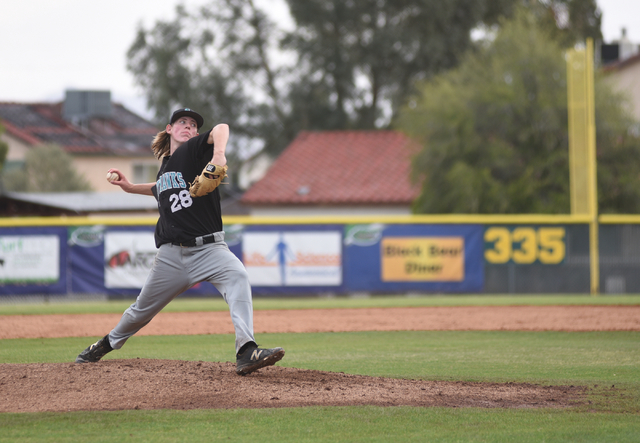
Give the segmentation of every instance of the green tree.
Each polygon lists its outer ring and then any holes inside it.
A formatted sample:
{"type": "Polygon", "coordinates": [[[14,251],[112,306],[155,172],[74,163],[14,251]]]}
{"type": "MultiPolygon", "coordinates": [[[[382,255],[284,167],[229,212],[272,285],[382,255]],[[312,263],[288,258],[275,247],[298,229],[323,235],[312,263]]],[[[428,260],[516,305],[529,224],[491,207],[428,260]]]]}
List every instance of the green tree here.
{"type": "Polygon", "coordinates": [[[26,192],[65,192],[88,191],[92,190],[88,181],[77,172],[73,165],[72,158],[58,145],[42,145],[31,148],[25,155],[25,167],[21,170],[12,170],[4,175],[3,182],[5,189],[9,191],[26,192]]]}
{"type": "Polygon", "coordinates": [[[411,89],[412,82],[456,65],[459,55],[471,47],[470,30],[482,22],[493,23],[515,0],[398,0],[394,1],[368,0],[287,0],[297,28],[288,33],[278,27],[250,0],[212,0],[198,11],[188,11],[179,5],[175,20],[158,22],[149,30],[140,27],[128,54],[128,68],[144,91],[149,105],[154,110],[158,123],[163,124],[176,105],[188,105],[202,112],[207,122],[225,121],[233,125],[235,146],[243,146],[248,152],[259,148],[276,155],[303,129],[375,128],[387,125],[411,89]]]}
{"type": "Polygon", "coordinates": [[[232,125],[233,131],[229,160],[232,170],[240,159],[261,150],[276,156],[301,130],[354,129],[386,128],[397,115],[400,108],[414,92],[415,83],[455,67],[466,52],[476,50],[470,32],[482,25],[492,30],[500,17],[511,17],[514,5],[523,5],[535,13],[548,30],[565,40],[564,46],[586,36],[600,36],[599,12],[591,0],[286,0],[296,27],[287,32],[276,24],[251,0],[212,0],[195,11],[178,5],[175,18],[156,22],[150,29],[140,27],[127,55],[128,68],[142,88],[159,124],[164,125],[171,111],[178,106],[190,106],[202,112],[208,125],[222,120],[232,125]]]}
{"type": "MultiPolygon", "coordinates": [[[[566,66],[562,48],[547,27],[540,25],[536,15],[521,8],[513,20],[503,22],[496,38],[474,53],[469,53],[457,68],[427,81],[422,85],[420,94],[411,99],[401,113],[397,126],[419,141],[423,147],[414,160],[413,177],[422,183],[422,191],[414,206],[416,213],[570,213],[568,153],[566,66]]],[[[631,130],[633,122],[623,105],[623,99],[612,92],[599,77],[596,81],[596,107],[599,204],[601,212],[640,212],[640,140],[631,130]]]]}
{"type": "Polygon", "coordinates": [[[537,15],[540,25],[544,28],[564,47],[571,47],[577,43],[584,42],[587,38],[591,38],[595,41],[602,41],[601,29],[602,13],[598,8],[595,0],[554,0],[530,2],[525,0],[524,3],[537,15]]]}
{"type": "Polygon", "coordinates": [[[212,0],[197,11],[186,11],[182,5],[176,8],[176,18],[172,21],[159,21],[149,30],[140,27],[127,55],[127,67],[144,91],[148,104],[154,111],[157,122],[164,127],[172,110],[179,106],[189,106],[201,112],[208,126],[218,122],[227,122],[233,126],[233,143],[239,152],[230,152],[229,162],[233,164],[235,154],[244,155],[260,148],[275,152],[296,135],[287,132],[282,122],[285,118],[286,108],[282,95],[283,70],[269,56],[277,45],[278,32],[275,26],[260,9],[256,8],[252,0],[212,0]]]}
{"type": "Polygon", "coordinates": [[[414,82],[457,65],[459,57],[472,47],[470,31],[482,23],[491,24],[509,9],[515,0],[486,1],[482,0],[397,0],[391,1],[369,0],[352,1],[338,0],[287,0],[297,28],[285,38],[284,45],[298,53],[298,64],[302,68],[293,89],[292,103],[297,110],[295,117],[310,127],[319,129],[354,128],[369,129],[386,126],[410,93],[414,82]],[[319,110],[325,115],[317,115],[319,110]]]}

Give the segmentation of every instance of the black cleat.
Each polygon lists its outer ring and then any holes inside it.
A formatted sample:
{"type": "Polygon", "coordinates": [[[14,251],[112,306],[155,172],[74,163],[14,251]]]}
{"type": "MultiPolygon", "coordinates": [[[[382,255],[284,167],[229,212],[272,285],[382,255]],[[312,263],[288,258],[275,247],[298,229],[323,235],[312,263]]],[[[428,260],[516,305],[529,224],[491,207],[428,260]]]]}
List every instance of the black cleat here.
{"type": "Polygon", "coordinates": [[[98,362],[105,355],[113,350],[109,342],[108,333],[107,335],[93,344],[87,348],[76,357],[75,363],[79,363],[98,362]]]}
{"type": "Polygon", "coordinates": [[[243,376],[249,374],[263,367],[273,365],[284,357],[285,352],[283,348],[279,347],[270,349],[262,349],[255,346],[247,348],[242,354],[237,354],[237,363],[236,374],[243,376]]]}

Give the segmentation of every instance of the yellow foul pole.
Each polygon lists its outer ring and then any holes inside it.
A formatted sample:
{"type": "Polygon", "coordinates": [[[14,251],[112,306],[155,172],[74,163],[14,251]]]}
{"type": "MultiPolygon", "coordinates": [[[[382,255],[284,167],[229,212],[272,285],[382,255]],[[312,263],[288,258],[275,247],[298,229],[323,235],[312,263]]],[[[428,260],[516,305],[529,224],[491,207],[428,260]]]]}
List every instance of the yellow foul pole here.
{"type": "Polygon", "coordinates": [[[594,48],[592,39],[587,39],[586,48],[582,49],[575,49],[568,52],[567,57],[568,102],[569,120],[569,150],[571,194],[571,211],[573,215],[587,215],[589,219],[591,294],[595,295],[599,293],[599,251],[597,189],[597,174],[595,130],[594,77],[594,48]]]}
{"type": "Polygon", "coordinates": [[[595,122],[594,63],[594,50],[593,39],[587,39],[586,52],[587,111],[588,121],[588,152],[590,200],[590,252],[591,274],[591,294],[595,295],[600,292],[599,277],[599,240],[597,178],[596,133],[595,122]]]}

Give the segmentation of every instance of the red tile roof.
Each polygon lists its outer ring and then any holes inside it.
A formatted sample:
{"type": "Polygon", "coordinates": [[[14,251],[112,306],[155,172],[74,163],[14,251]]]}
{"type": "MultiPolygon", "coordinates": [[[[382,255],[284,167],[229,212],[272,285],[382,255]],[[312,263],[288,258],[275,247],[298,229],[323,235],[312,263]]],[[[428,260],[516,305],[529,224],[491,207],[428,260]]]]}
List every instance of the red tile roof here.
{"type": "Polygon", "coordinates": [[[87,127],[81,128],[63,119],[61,103],[14,103],[0,102],[0,121],[8,133],[30,145],[35,145],[48,143],[60,145],[68,154],[151,155],[150,144],[158,130],[149,122],[129,111],[120,104],[112,103],[112,113],[109,118],[91,119],[87,127]]]}
{"type": "Polygon", "coordinates": [[[264,178],[254,184],[242,197],[241,202],[248,205],[328,204],[335,205],[374,204],[409,205],[418,196],[419,188],[410,183],[410,157],[417,144],[401,133],[392,131],[342,131],[306,132],[300,133],[273,164],[264,178]]]}

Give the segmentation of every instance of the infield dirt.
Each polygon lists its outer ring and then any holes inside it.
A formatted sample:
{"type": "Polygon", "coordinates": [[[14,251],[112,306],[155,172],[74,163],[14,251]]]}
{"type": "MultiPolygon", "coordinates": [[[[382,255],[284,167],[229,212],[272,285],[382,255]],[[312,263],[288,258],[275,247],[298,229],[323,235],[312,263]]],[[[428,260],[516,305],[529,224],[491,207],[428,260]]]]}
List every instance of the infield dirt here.
{"type": "MultiPolygon", "coordinates": [[[[295,369],[276,366],[263,369],[246,377],[236,376],[234,363],[139,359],[127,360],[112,359],[92,364],[58,363],[0,364],[0,412],[18,412],[96,410],[245,408],[368,405],[393,406],[401,405],[426,406],[508,408],[567,407],[586,403],[587,387],[565,386],[544,386],[515,383],[507,384],[404,380],[295,369]]],[[[468,330],[587,331],[640,330],[640,306],[520,306],[516,307],[452,307],[255,311],[255,333],[282,332],[309,332],[379,330],[468,330]]],[[[0,316],[0,339],[84,336],[103,336],[116,324],[121,315],[83,315],[66,315],[0,316]]],[[[173,335],[233,333],[228,312],[193,312],[189,313],[161,313],[138,335],[173,335]]]]}

